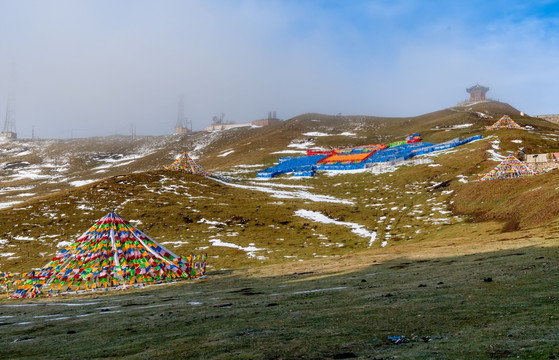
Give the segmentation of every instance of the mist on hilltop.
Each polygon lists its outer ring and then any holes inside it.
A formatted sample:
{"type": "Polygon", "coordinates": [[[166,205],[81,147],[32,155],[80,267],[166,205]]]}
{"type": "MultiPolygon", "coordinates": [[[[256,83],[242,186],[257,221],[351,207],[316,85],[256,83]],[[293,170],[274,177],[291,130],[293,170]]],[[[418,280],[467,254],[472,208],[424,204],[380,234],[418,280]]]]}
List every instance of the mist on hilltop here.
{"type": "Polygon", "coordinates": [[[548,15],[542,15],[543,5],[509,7],[505,17],[500,7],[475,1],[461,8],[449,7],[442,9],[433,5],[406,1],[395,2],[305,3],[282,1],[263,3],[253,1],[229,2],[168,1],[163,4],[124,1],[116,3],[93,1],[59,1],[2,2],[3,13],[8,15],[0,28],[0,115],[4,111],[9,95],[14,94],[18,137],[52,138],[83,137],[118,134],[158,135],[171,134],[176,121],[179,95],[184,95],[184,113],[196,131],[210,125],[214,116],[224,114],[227,122],[247,122],[265,118],[270,111],[276,111],[279,118],[287,119],[307,112],[388,116],[412,116],[452,106],[466,98],[465,88],[478,82],[491,87],[488,97],[508,102],[531,114],[557,112],[551,105],[558,94],[552,79],[557,78],[558,45],[550,35],[557,31],[548,15]]]}

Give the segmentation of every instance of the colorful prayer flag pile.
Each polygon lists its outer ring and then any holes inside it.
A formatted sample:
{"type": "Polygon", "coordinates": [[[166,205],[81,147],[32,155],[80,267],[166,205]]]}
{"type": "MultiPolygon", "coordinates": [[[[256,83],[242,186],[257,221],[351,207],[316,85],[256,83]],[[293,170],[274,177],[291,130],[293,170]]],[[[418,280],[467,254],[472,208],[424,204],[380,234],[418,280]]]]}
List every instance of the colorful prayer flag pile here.
{"type": "Polygon", "coordinates": [[[185,151],[178,159],[168,166],[164,166],[164,169],[171,170],[193,174],[207,177],[210,174],[206,171],[188,155],[185,151]]]}
{"type": "Polygon", "coordinates": [[[100,220],[68,247],[63,249],[42,269],[23,274],[11,273],[3,273],[3,278],[8,296],[12,298],[24,298],[35,297],[42,292],[48,296],[84,290],[119,288],[173,281],[183,278],[195,278],[205,274],[206,262],[206,255],[191,255],[185,258],[179,257],[130,224],[116,213],[111,212],[100,220]],[[9,291],[12,286],[18,287],[13,292],[9,291]]]}
{"type": "Polygon", "coordinates": [[[538,171],[534,170],[524,163],[521,162],[512,155],[510,155],[492,170],[488,173],[481,175],[480,181],[492,180],[501,179],[523,177],[528,176],[532,176],[538,174],[538,171]]]}
{"type": "Polygon", "coordinates": [[[508,115],[504,115],[504,116],[500,118],[497,122],[490,126],[486,126],[487,131],[488,130],[505,129],[505,128],[510,129],[522,129],[522,127],[512,120],[508,115]]]}

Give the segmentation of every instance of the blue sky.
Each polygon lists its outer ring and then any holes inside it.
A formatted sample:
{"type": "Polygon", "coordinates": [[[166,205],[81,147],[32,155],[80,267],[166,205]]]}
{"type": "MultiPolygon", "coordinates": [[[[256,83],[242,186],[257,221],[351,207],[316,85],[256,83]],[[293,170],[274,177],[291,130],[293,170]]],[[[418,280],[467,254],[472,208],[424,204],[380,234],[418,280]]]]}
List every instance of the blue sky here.
{"type": "Polygon", "coordinates": [[[491,87],[487,97],[505,102],[529,114],[559,113],[559,3],[555,1],[439,1],[419,0],[371,1],[265,0],[134,1],[130,0],[50,1],[0,0],[0,13],[4,14],[0,27],[0,110],[2,124],[8,93],[14,89],[17,129],[20,137],[30,137],[32,126],[39,137],[93,136],[129,133],[133,123],[139,135],[159,135],[171,133],[176,120],[178,96],[184,93],[185,113],[197,131],[210,124],[213,116],[224,113],[226,121],[245,122],[265,117],[269,111],[276,111],[279,117],[285,119],[307,112],[392,116],[412,116],[447,108],[467,98],[465,88],[477,83],[491,87]],[[15,84],[10,85],[11,64],[15,64],[15,84]]]}

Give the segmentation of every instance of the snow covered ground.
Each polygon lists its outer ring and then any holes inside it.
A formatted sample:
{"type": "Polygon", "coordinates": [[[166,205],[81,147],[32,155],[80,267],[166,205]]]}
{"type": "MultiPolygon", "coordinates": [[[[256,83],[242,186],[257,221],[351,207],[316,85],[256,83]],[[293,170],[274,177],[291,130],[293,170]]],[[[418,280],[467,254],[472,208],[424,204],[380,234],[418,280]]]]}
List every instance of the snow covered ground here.
{"type": "Polygon", "coordinates": [[[168,145],[175,138],[169,137],[156,137],[138,141],[129,139],[123,140],[122,147],[128,147],[129,153],[110,152],[111,143],[121,139],[107,139],[93,140],[89,139],[77,140],[30,140],[20,139],[0,142],[0,208],[11,207],[35,196],[45,194],[44,186],[51,189],[47,192],[57,191],[69,187],[76,187],[85,185],[107,177],[107,172],[141,160],[168,145]],[[52,184],[58,185],[53,190],[52,184]]]}

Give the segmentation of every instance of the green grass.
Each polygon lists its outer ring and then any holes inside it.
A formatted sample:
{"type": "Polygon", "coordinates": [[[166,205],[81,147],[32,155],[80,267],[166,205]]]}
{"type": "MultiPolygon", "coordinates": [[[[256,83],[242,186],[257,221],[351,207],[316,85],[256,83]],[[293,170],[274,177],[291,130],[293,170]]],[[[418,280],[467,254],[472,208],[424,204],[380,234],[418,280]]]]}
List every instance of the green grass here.
{"type": "Polygon", "coordinates": [[[290,267],[277,266],[229,273],[216,272],[201,280],[117,294],[61,297],[53,300],[1,301],[0,358],[150,358],[279,359],[325,359],[352,353],[359,358],[412,359],[504,358],[541,359],[559,355],[556,345],[559,340],[559,320],[557,316],[559,275],[558,270],[559,250],[554,240],[539,239],[499,241],[487,236],[484,243],[477,242],[473,249],[464,244],[438,243],[444,247],[412,246],[409,251],[389,256],[378,251],[332,260],[316,260],[290,267]],[[388,336],[405,335],[404,343],[392,344],[388,336]],[[79,302],[95,304],[69,307],[62,304],[79,302]],[[43,304],[39,306],[8,307],[14,304],[43,304]],[[455,255],[450,255],[449,247],[453,247],[455,255]],[[24,326],[15,323],[33,322],[24,326]]]}

